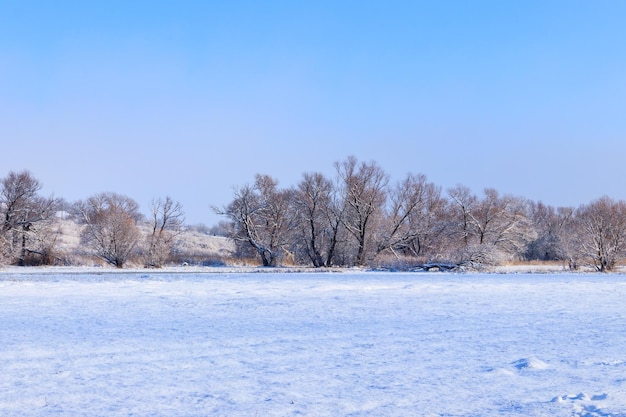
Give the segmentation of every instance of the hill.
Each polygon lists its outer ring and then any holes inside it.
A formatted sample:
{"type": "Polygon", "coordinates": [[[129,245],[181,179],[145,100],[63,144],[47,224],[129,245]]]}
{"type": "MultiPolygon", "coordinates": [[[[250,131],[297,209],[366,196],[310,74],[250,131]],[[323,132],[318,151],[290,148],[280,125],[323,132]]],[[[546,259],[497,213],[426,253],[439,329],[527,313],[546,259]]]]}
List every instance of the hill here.
{"type": "MultiPolygon", "coordinates": [[[[171,265],[220,265],[233,256],[235,251],[235,245],[232,239],[222,236],[216,236],[201,228],[187,227],[177,237],[170,262],[171,265]]],[[[54,254],[58,264],[69,266],[102,266],[105,262],[91,255],[89,250],[81,242],[82,226],[70,216],[64,216],[60,215],[57,221],[56,231],[57,235],[54,254]]],[[[148,235],[149,229],[147,225],[141,223],[140,228],[144,236],[148,235]]],[[[141,266],[140,258],[128,263],[129,267],[141,266]]]]}

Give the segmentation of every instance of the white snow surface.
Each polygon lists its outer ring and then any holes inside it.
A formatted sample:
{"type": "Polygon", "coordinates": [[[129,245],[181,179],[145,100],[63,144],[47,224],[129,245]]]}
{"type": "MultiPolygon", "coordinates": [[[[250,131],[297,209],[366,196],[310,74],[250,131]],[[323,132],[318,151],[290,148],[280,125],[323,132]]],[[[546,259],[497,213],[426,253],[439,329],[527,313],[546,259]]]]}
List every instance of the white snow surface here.
{"type": "Polygon", "coordinates": [[[626,277],[622,275],[570,274],[477,274],[344,272],[340,273],[210,273],[78,271],[16,273],[9,270],[0,273],[0,416],[506,416],[626,416],[626,277]]]}

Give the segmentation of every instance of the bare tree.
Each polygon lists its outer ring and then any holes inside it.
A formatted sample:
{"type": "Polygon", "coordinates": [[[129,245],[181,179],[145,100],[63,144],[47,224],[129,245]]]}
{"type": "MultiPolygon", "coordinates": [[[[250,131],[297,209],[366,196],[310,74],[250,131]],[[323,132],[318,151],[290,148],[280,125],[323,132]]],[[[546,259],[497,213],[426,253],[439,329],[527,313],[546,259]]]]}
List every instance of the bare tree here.
{"type": "Polygon", "coordinates": [[[31,173],[27,171],[18,172],[11,172],[1,181],[0,198],[0,207],[3,222],[0,237],[2,245],[2,253],[6,259],[19,265],[25,265],[27,255],[39,255],[42,263],[52,263],[52,253],[55,241],[55,235],[51,231],[54,215],[58,207],[57,199],[42,197],[38,194],[42,187],[39,181],[33,177],[31,173]]]}
{"type": "Polygon", "coordinates": [[[570,207],[560,207],[556,208],[541,202],[535,203],[533,202],[529,204],[529,212],[528,216],[537,232],[537,238],[529,246],[527,255],[528,259],[548,260],[564,260],[569,259],[573,261],[567,242],[567,234],[571,228],[571,224],[573,217],[574,209],[570,207]]]}
{"type": "Polygon", "coordinates": [[[176,238],[183,232],[184,214],[181,204],[174,201],[168,196],[164,198],[153,199],[150,206],[150,216],[149,220],[150,232],[147,237],[147,246],[145,256],[146,266],[161,268],[169,257],[176,241],[176,238]]]}
{"type": "Polygon", "coordinates": [[[330,266],[332,262],[341,224],[341,216],[337,217],[335,194],[335,188],[332,182],[320,173],[305,173],[293,194],[293,201],[298,233],[295,238],[297,246],[301,245],[306,256],[315,267],[330,266]]]}
{"type": "Polygon", "coordinates": [[[575,236],[580,257],[588,261],[598,272],[606,272],[615,268],[616,264],[626,256],[626,201],[615,201],[608,197],[603,197],[587,205],[580,206],[575,212],[575,236]]]}
{"type": "Polygon", "coordinates": [[[457,240],[461,242],[461,248],[468,248],[472,242],[474,232],[473,227],[472,212],[475,208],[477,202],[477,198],[468,187],[462,185],[458,185],[448,190],[448,194],[452,202],[450,209],[451,213],[450,218],[452,223],[451,232],[453,243],[457,240]]]}
{"type": "Polygon", "coordinates": [[[129,197],[110,192],[95,195],[83,202],[77,203],[77,209],[85,226],[81,235],[83,242],[92,248],[96,256],[119,268],[123,268],[124,264],[130,259],[140,237],[140,233],[137,223],[142,217],[139,212],[139,205],[129,197]]]}
{"type": "Polygon", "coordinates": [[[477,240],[477,244],[495,244],[502,233],[501,229],[505,228],[507,222],[505,221],[508,205],[508,200],[501,200],[498,193],[494,188],[488,188],[484,190],[484,198],[478,201],[474,208],[470,213],[470,218],[477,240]]]}
{"type": "Polygon", "coordinates": [[[420,175],[409,174],[405,179],[397,184],[394,189],[390,191],[389,198],[390,204],[384,222],[384,227],[380,232],[377,244],[377,253],[389,250],[397,256],[401,254],[408,255],[415,257],[423,256],[429,253],[433,256],[443,228],[442,213],[445,202],[441,196],[440,188],[427,181],[426,175],[420,175]]]}
{"type": "Polygon", "coordinates": [[[561,222],[562,224],[559,231],[560,241],[563,251],[564,258],[568,261],[569,268],[574,270],[578,269],[580,258],[579,260],[580,253],[576,239],[576,218],[575,220],[576,210],[572,207],[559,207],[557,210],[557,217],[561,222]]]}
{"type": "Polygon", "coordinates": [[[263,266],[276,266],[279,258],[284,254],[288,245],[289,233],[292,227],[292,219],[290,212],[291,190],[279,190],[277,181],[266,175],[257,175],[253,186],[247,185],[236,189],[234,193],[234,199],[225,209],[215,209],[216,212],[229,218],[234,223],[233,238],[239,242],[245,242],[251,246],[261,258],[263,266]]]}
{"type": "Polygon", "coordinates": [[[455,210],[456,234],[461,237],[463,244],[460,254],[460,261],[472,264],[488,264],[500,262],[504,257],[513,258],[522,258],[526,252],[528,243],[537,237],[531,223],[526,216],[527,210],[527,200],[510,196],[500,196],[496,190],[491,188],[485,189],[483,198],[479,199],[472,195],[466,187],[458,186],[449,191],[455,210]]]}
{"type": "Polygon", "coordinates": [[[357,249],[355,260],[355,265],[364,265],[368,254],[368,244],[373,236],[373,228],[378,216],[382,214],[384,205],[387,197],[386,190],[388,183],[388,176],[383,169],[374,162],[358,162],[354,156],[350,156],[344,162],[336,162],[335,166],[341,185],[341,195],[346,209],[343,223],[348,232],[355,238],[357,249]]]}
{"type": "Polygon", "coordinates": [[[328,226],[328,246],[325,266],[330,267],[335,265],[339,248],[345,240],[344,236],[345,234],[343,226],[345,215],[346,206],[343,202],[341,197],[337,195],[336,190],[328,202],[328,205],[324,207],[323,214],[324,217],[328,226]]]}
{"type": "Polygon", "coordinates": [[[480,201],[473,217],[478,235],[480,244],[489,244],[494,246],[501,252],[514,257],[521,257],[526,251],[528,242],[535,237],[535,232],[526,216],[527,210],[527,203],[525,199],[507,195],[501,196],[494,188],[486,188],[484,192],[484,198],[480,201]]]}

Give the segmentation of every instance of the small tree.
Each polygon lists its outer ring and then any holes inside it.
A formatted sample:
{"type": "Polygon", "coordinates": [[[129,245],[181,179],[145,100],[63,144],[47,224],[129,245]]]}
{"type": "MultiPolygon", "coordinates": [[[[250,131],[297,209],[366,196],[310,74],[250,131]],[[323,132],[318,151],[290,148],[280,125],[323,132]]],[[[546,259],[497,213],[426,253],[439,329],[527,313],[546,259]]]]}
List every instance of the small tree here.
{"type": "Polygon", "coordinates": [[[146,266],[161,268],[169,257],[177,237],[183,232],[184,216],[181,204],[172,200],[168,195],[165,199],[156,199],[152,200],[150,208],[150,216],[149,220],[150,232],[147,237],[145,259],[146,266]]]}
{"type": "Polygon", "coordinates": [[[83,202],[77,203],[77,209],[85,226],[81,235],[83,242],[93,249],[95,255],[118,268],[122,268],[132,255],[140,236],[139,229],[137,223],[141,218],[138,209],[138,204],[129,197],[110,192],[95,195],[83,202]]]}

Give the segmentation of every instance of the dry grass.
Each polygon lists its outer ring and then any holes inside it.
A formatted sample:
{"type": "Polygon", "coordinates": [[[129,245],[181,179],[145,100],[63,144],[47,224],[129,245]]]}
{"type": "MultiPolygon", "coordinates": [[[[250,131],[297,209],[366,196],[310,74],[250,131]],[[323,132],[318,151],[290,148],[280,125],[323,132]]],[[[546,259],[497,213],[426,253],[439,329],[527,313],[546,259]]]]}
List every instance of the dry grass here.
{"type": "Polygon", "coordinates": [[[503,266],[537,266],[554,267],[558,267],[568,264],[564,261],[553,261],[533,260],[529,261],[519,260],[509,261],[504,263],[503,266]]]}

